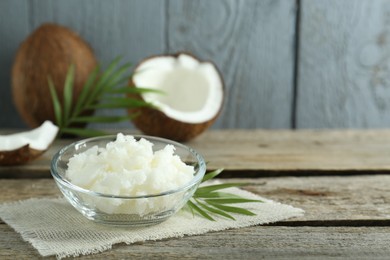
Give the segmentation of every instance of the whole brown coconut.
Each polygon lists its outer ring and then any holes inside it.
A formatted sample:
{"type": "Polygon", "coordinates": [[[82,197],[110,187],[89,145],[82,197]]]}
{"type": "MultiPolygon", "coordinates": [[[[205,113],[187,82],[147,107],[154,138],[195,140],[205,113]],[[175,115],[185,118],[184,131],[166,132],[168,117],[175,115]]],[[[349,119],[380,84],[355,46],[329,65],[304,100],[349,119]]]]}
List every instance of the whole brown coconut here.
{"type": "Polygon", "coordinates": [[[97,61],[90,46],[74,32],[67,28],[59,25],[46,23],[42,25],[38,28],[22,43],[17,52],[12,71],[12,90],[14,103],[23,120],[31,127],[36,127],[42,124],[46,120],[55,121],[54,111],[48,84],[48,77],[51,77],[55,85],[60,100],[63,100],[63,88],[67,72],[71,64],[75,64],[75,74],[73,99],[74,103],[89,75],[97,65],[97,61]]]}
{"type": "Polygon", "coordinates": [[[210,62],[204,62],[187,53],[179,53],[174,55],[156,56],[148,58],[142,61],[136,66],[133,78],[130,82],[130,87],[141,87],[150,88],[161,91],[163,93],[153,93],[141,94],[137,96],[132,96],[151,103],[157,107],[153,108],[142,107],[135,109],[128,110],[129,114],[138,113],[138,116],[134,117],[132,121],[136,127],[146,134],[170,139],[178,141],[187,141],[196,137],[207,129],[214,123],[221,111],[223,105],[224,85],[222,77],[216,66],[210,62]]]}

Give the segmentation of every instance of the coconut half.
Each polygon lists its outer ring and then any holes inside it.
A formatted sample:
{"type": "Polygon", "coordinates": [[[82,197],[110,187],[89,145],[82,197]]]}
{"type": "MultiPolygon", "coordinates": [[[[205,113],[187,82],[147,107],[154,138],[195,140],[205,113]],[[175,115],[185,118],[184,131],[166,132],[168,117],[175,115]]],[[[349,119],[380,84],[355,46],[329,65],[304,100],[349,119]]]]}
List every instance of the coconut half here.
{"type": "Polygon", "coordinates": [[[36,158],[46,151],[55,138],[58,132],[58,127],[49,121],[45,121],[41,126],[32,130],[8,135],[0,135],[0,165],[16,165],[26,163],[36,158]]]}
{"type": "Polygon", "coordinates": [[[133,119],[133,123],[142,131],[147,134],[159,136],[179,141],[186,141],[197,136],[205,130],[215,121],[221,110],[223,104],[224,92],[224,85],[222,77],[215,65],[210,62],[203,62],[191,55],[182,53],[176,55],[151,57],[143,61],[136,67],[132,81],[134,87],[142,87],[154,89],[163,92],[159,93],[150,92],[141,94],[141,99],[154,105],[157,109],[143,108],[138,109],[142,113],[133,119]]]}

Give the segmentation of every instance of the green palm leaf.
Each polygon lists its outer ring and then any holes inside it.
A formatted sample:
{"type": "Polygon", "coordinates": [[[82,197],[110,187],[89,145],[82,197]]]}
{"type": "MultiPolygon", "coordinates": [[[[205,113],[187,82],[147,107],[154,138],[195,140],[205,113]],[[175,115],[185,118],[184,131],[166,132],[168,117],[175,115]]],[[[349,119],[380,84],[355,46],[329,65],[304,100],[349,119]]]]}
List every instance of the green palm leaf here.
{"type": "Polygon", "coordinates": [[[72,64],[69,68],[68,72],[66,76],[63,92],[64,102],[63,108],[64,106],[63,113],[64,113],[63,120],[64,120],[63,124],[66,125],[68,121],[66,121],[69,117],[71,113],[72,104],[73,92],[73,85],[75,69],[75,66],[72,64]]]}
{"type": "MultiPolygon", "coordinates": [[[[256,214],[244,208],[229,206],[225,204],[253,203],[258,203],[263,201],[259,200],[256,200],[244,198],[235,194],[224,192],[218,191],[220,190],[233,187],[239,187],[248,184],[244,183],[226,183],[224,184],[218,184],[206,186],[201,187],[196,190],[192,198],[188,201],[187,206],[193,213],[196,212],[202,216],[210,220],[215,221],[212,215],[216,215],[235,220],[233,216],[230,213],[240,214],[252,216],[256,214]]],[[[211,179],[215,177],[221,173],[223,169],[219,169],[205,175],[203,179],[202,178],[202,183],[211,179]]]]}
{"type": "Polygon", "coordinates": [[[80,113],[84,106],[86,100],[89,94],[94,83],[97,79],[98,74],[100,70],[100,68],[98,65],[92,72],[89,76],[84,86],[81,91],[76,103],[72,116],[74,117],[80,114],[80,113]]]}
{"type": "Polygon", "coordinates": [[[132,116],[82,116],[74,118],[71,122],[74,123],[112,123],[126,121],[132,118],[130,117],[132,116]]]}
{"type": "Polygon", "coordinates": [[[235,218],[229,214],[224,211],[211,207],[202,202],[198,200],[195,200],[199,206],[203,208],[211,213],[217,214],[230,219],[235,220],[235,218]]]}
{"type": "Polygon", "coordinates": [[[259,200],[246,199],[244,198],[218,198],[216,199],[207,199],[204,201],[210,204],[232,204],[239,203],[256,202],[263,202],[259,200]]]}
{"type": "Polygon", "coordinates": [[[139,94],[151,92],[152,93],[164,94],[165,93],[161,90],[149,88],[145,88],[135,87],[123,86],[125,87],[115,88],[111,89],[106,91],[106,94],[139,94]]]}
{"type": "Polygon", "coordinates": [[[147,88],[134,88],[122,85],[125,81],[129,81],[131,74],[128,72],[132,64],[129,63],[119,66],[120,56],[111,62],[105,71],[101,72],[100,66],[97,66],[89,75],[86,82],[80,92],[78,97],[73,104],[75,69],[74,65],[70,66],[67,73],[63,89],[63,100],[60,100],[53,82],[50,78],[48,79],[49,87],[55,115],[56,123],[60,129],[59,135],[64,134],[71,134],[79,136],[94,136],[104,134],[104,132],[100,131],[75,127],[74,124],[103,123],[113,123],[128,120],[138,115],[138,113],[125,116],[108,116],[90,115],[93,110],[98,109],[117,109],[115,108],[129,109],[143,107],[153,107],[152,105],[140,100],[122,96],[129,93],[139,93],[150,92],[159,93],[159,91],[147,88]]]}
{"type": "Polygon", "coordinates": [[[236,213],[246,215],[252,216],[257,215],[252,212],[248,210],[242,208],[229,206],[219,204],[215,203],[208,203],[211,205],[217,208],[227,212],[236,213]]]}
{"type": "Polygon", "coordinates": [[[201,194],[202,193],[209,193],[217,190],[229,188],[232,187],[236,187],[249,185],[246,183],[225,183],[223,184],[219,184],[207,186],[205,186],[198,188],[197,192],[201,194]]]}
{"type": "Polygon", "coordinates": [[[209,192],[201,193],[197,192],[197,197],[201,198],[220,199],[240,198],[242,198],[239,196],[231,193],[223,192],[209,192]]]}
{"type": "Polygon", "coordinates": [[[99,103],[91,106],[88,108],[97,109],[106,109],[125,108],[130,108],[144,107],[148,105],[149,104],[145,102],[140,100],[128,98],[108,98],[99,103]]]}
{"type": "Polygon", "coordinates": [[[207,213],[200,208],[194,203],[191,200],[187,202],[187,205],[193,210],[197,212],[201,215],[209,220],[214,221],[216,220],[213,218],[207,213]]]}
{"type": "Polygon", "coordinates": [[[203,179],[202,178],[202,183],[216,177],[218,175],[224,170],[222,169],[218,169],[205,175],[203,179]]]}
{"type": "Polygon", "coordinates": [[[63,134],[69,134],[76,135],[82,137],[92,137],[104,135],[107,135],[107,132],[102,131],[93,129],[83,128],[63,128],[61,129],[63,134]]]}
{"type": "Polygon", "coordinates": [[[131,78],[131,74],[127,75],[123,77],[123,73],[124,74],[130,70],[131,65],[130,63],[126,63],[117,69],[114,74],[111,74],[111,76],[108,80],[108,82],[105,87],[107,90],[112,88],[118,85],[119,84],[123,84],[123,81],[127,81],[126,82],[131,78]]]}
{"type": "Polygon", "coordinates": [[[54,110],[56,122],[56,123],[61,129],[62,123],[62,113],[61,104],[58,97],[54,84],[51,78],[49,76],[48,78],[48,83],[51,96],[54,110]]]}

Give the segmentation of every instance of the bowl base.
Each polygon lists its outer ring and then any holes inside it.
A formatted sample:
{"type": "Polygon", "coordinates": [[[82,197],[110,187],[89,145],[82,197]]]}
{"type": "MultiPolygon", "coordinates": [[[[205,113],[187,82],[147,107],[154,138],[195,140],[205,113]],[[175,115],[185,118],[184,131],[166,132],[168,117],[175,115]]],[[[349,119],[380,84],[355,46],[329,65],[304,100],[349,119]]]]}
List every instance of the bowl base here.
{"type": "Polygon", "coordinates": [[[134,214],[109,214],[93,212],[93,214],[89,214],[85,212],[81,212],[85,217],[97,223],[106,225],[110,226],[125,227],[142,227],[156,225],[161,223],[165,221],[172,216],[175,212],[171,210],[163,212],[156,214],[151,215],[147,216],[141,216],[134,214]]]}

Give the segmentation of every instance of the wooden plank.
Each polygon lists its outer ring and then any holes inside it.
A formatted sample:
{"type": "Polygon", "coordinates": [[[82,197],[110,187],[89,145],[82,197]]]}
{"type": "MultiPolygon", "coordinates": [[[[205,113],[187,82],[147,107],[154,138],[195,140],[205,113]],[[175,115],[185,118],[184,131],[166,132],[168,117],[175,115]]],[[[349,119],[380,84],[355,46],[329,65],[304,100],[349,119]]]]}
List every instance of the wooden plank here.
{"type": "Polygon", "coordinates": [[[291,115],[293,80],[293,56],[295,17],[295,0],[283,1],[259,1],[255,0],[241,1],[228,0],[210,1],[191,1],[169,0],[168,5],[168,28],[167,47],[169,52],[189,51],[203,59],[214,61],[220,69],[224,78],[226,86],[226,101],[224,109],[214,128],[291,128],[291,115]]]}
{"type": "Polygon", "coordinates": [[[11,69],[16,51],[20,43],[20,40],[26,37],[30,29],[29,24],[29,1],[21,1],[5,0],[0,2],[0,83],[1,81],[0,94],[1,99],[0,104],[1,117],[0,115],[0,128],[7,127],[25,127],[25,125],[20,118],[13,103],[11,89],[11,81],[10,77],[11,73],[11,69]]]}
{"type": "Polygon", "coordinates": [[[297,108],[297,128],[345,128],[389,127],[390,118],[389,109],[390,105],[389,72],[389,58],[390,46],[388,42],[390,34],[390,22],[389,18],[390,6],[387,0],[365,1],[341,1],[301,0],[299,62],[297,108]]]}
{"type": "Polygon", "coordinates": [[[331,131],[305,130],[296,131],[282,130],[277,131],[263,130],[221,130],[219,131],[209,131],[201,137],[188,144],[201,152],[209,163],[211,168],[223,168],[230,170],[277,171],[288,171],[293,174],[300,171],[315,172],[324,171],[328,174],[337,173],[341,171],[388,171],[390,167],[390,152],[385,143],[390,141],[390,130],[371,130],[361,131],[357,130],[331,131]]]}
{"type": "MultiPolygon", "coordinates": [[[[149,241],[132,245],[117,245],[111,250],[99,254],[83,257],[89,259],[103,258],[108,259],[128,258],[137,259],[153,258],[208,259],[258,259],[262,257],[272,257],[272,259],[291,259],[335,257],[339,259],[355,259],[368,257],[372,259],[386,259],[390,253],[388,245],[390,241],[390,224],[388,220],[390,215],[389,201],[390,195],[390,175],[377,175],[373,176],[321,177],[244,179],[243,182],[253,182],[252,186],[246,188],[268,198],[306,209],[305,216],[285,221],[275,226],[261,226],[208,233],[203,235],[157,241],[149,241]],[[333,226],[339,222],[340,226],[333,226]]],[[[34,197],[49,197],[58,195],[59,191],[52,180],[47,179],[27,180],[9,180],[1,179],[0,203],[34,197]]],[[[33,259],[39,258],[37,252],[6,224],[0,222],[0,259],[7,259],[24,258],[33,259]]]]}
{"type": "MultiPolygon", "coordinates": [[[[174,239],[168,239],[161,241],[148,241],[143,243],[130,245],[120,244],[115,246],[110,250],[97,254],[81,257],[80,259],[200,259],[260,259],[264,258],[277,259],[372,259],[387,259],[390,254],[390,227],[301,227],[297,228],[291,227],[259,226],[256,227],[210,233],[198,236],[193,236],[174,239]]],[[[8,226],[0,224],[0,259],[41,259],[38,253],[8,226]]],[[[53,256],[46,259],[55,259],[53,256]]]]}
{"type": "MultiPolygon", "coordinates": [[[[187,144],[200,152],[208,163],[209,169],[224,168],[229,177],[241,177],[245,176],[258,177],[266,175],[307,175],[316,174],[365,173],[369,171],[376,173],[386,173],[390,171],[390,151],[386,144],[390,142],[390,130],[362,130],[326,131],[304,130],[296,131],[280,130],[276,131],[264,130],[213,130],[205,133],[187,144]]],[[[9,167],[0,167],[0,178],[35,177],[49,177],[50,160],[56,151],[75,140],[66,140],[56,141],[42,157],[26,165],[9,167]]],[[[122,131],[130,134],[135,132],[122,131]]]]}
{"type": "MultiPolygon", "coordinates": [[[[13,107],[10,91],[9,77],[15,51],[18,46],[27,36],[34,29],[45,22],[52,22],[61,24],[68,27],[76,32],[92,46],[99,61],[105,66],[116,57],[121,56],[123,61],[130,62],[134,64],[144,57],[161,53],[165,50],[164,9],[164,1],[150,1],[136,0],[132,1],[120,0],[107,1],[99,0],[93,2],[72,0],[66,1],[52,1],[48,0],[30,1],[7,1],[0,2],[0,34],[1,38],[0,45],[0,80],[8,86],[0,88],[0,94],[8,98],[2,99],[1,108],[3,115],[0,119],[0,127],[20,127],[24,126],[13,107]]],[[[98,114],[125,114],[125,110],[100,110],[98,114]]],[[[116,124],[111,124],[110,127],[131,128],[130,121],[116,124]]],[[[107,127],[107,124],[95,124],[94,127],[101,128],[107,127]]]]}
{"type": "MultiPolygon", "coordinates": [[[[34,2],[33,9],[33,19],[35,27],[48,20],[65,25],[73,29],[77,32],[92,46],[99,61],[105,66],[115,58],[121,56],[123,61],[135,64],[140,60],[148,56],[162,53],[164,49],[165,38],[164,31],[164,1],[149,1],[137,0],[131,1],[123,0],[105,1],[101,0],[92,2],[75,0],[63,1],[38,0],[34,2]]],[[[97,111],[97,115],[122,115],[127,114],[125,110],[116,109],[102,110],[97,111]]],[[[110,124],[109,127],[126,129],[131,128],[130,120],[126,122],[110,124]]],[[[91,124],[91,127],[98,128],[107,128],[108,124],[91,124]]]]}
{"type": "MultiPolygon", "coordinates": [[[[164,52],[166,49],[170,52],[185,50],[191,51],[203,58],[215,60],[225,76],[227,99],[225,109],[215,128],[230,127],[253,128],[257,127],[276,128],[290,128],[290,124],[293,68],[293,48],[295,9],[295,1],[223,1],[169,2],[166,16],[163,1],[95,1],[90,3],[73,1],[31,1],[30,18],[33,29],[43,22],[51,21],[60,23],[75,30],[93,46],[99,59],[105,63],[118,55],[123,55],[125,59],[135,62],[144,57],[164,52]],[[168,29],[164,29],[166,18],[168,23],[168,29]],[[165,40],[165,31],[171,39],[165,40]],[[186,17],[194,17],[194,22],[186,17]],[[240,115],[255,115],[250,117],[240,115]]],[[[8,122],[15,117],[15,111],[10,111],[4,125],[9,127],[8,122]]],[[[112,125],[115,127],[130,128],[130,122],[112,125]]],[[[123,111],[106,111],[99,112],[104,114],[113,113],[123,115],[123,111]]],[[[3,24],[8,28],[12,25],[7,21],[3,24]]],[[[22,41],[24,37],[18,37],[17,42],[22,41]]],[[[94,127],[106,127],[106,125],[94,125],[94,127]]]]}
{"type": "Polygon", "coordinates": [[[255,186],[247,187],[248,190],[265,197],[284,203],[296,206],[305,210],[305,216],[289,220],[290,224],[294,222],[300,222],[296,225],[386,225],[390,225],[390,175],[367,175],[365,176],[333,176],[329,177],[325,176],[315,177],[289,177],[260,179],[253,183],[265,182],[265,184],[255,186]]]}
{"type": "MultiPolygon", "coordinates": [[[[245,187],[245,189],[269,199],[288,204],[306,210],[304,216],[291,219],[284,221],[282,225],[291,226],[307,226],[307,225],[318,226],[390,226],[390,175],[374,175],[372,176],[316,177],[301,177],[297,178],[291,177],[266,178],[248,179],[230,179],[229,181],[252,183],[252,185],[245,187]]],[[[61,195],[53,179],[0,179],[0,187],[2,187],[0,195],[0,203],[41,197],[56,197],[61,195]]]]}
{"type": "Polygon", "coordinates": [[[101,0],[90,2],[81,2],[76,0],[62,1],[39,0],[33,2],[32,11],[32,16],[33,26],[36,27],[45,22],[50,21],[59,23],[69,27],[77,31],[86,41],[90,43],[100,61],[105,64],[118,56],[123,55],[123,59],[127,61],[136,62],[147,55],[158,54],[164,50],[164,3],[161,1],[150,1],[136,0],[132,1],[120,0],[116,0],[108,2],[101,0]]]}

